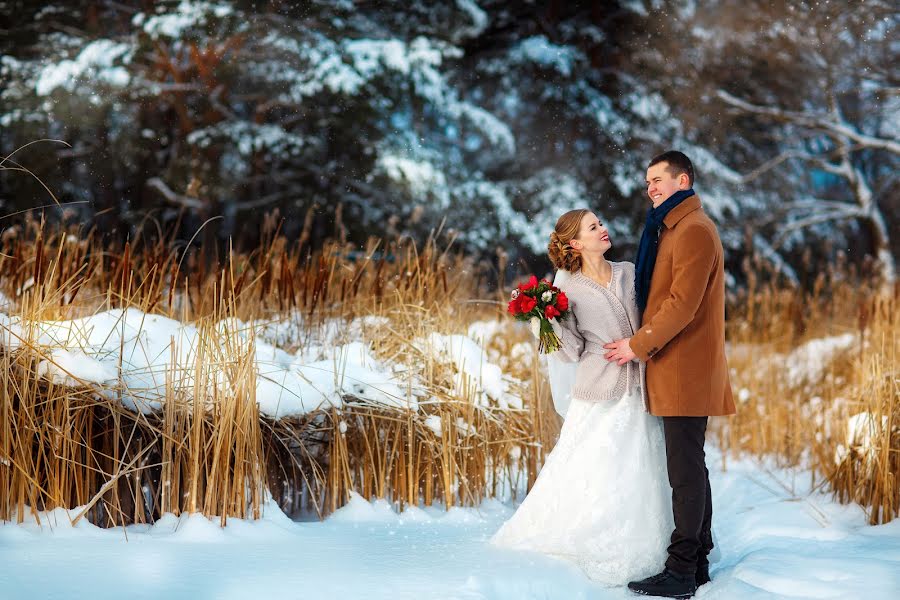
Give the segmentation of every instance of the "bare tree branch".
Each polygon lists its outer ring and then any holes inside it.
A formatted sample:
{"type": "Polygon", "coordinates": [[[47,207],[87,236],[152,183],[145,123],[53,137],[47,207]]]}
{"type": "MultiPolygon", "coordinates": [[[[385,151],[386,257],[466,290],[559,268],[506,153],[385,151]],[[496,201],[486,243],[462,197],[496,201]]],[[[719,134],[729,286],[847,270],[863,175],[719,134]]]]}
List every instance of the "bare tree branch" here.
{"type": "Polygon", "coordinates": [[[814,199],[803,200],[779,204],[771,213],[762,218],[756,219],[753,222],[754,227],[760,228],[774,223],[783,221],[788,215],[795,211],[804,213],[804,217],[816,211],[829,210],[833,213],[838,212],[855,212],[859,218],[868,218],[869,215],[856,205],[845,202],[828,200],[813,198],[814,199]]]}
{"type": "Polygon", "coordinates": [[[206,205],[200,200],[177,193],[158,177],[154,177],[146,181],[146,186],[158,192],[167,202],[194,210],[202,210],[206,205]]]}
{"type": "Polygon", "coordinates": [[[795,271],[769,243],[769,242],[758,233],[754,233],[752,239],[754,248],[759,251],[760,256],[771,264],[776,271],[787,279],[791,284],[795,286],[799,285],[799,279],[795,271]]]}
{"type": "Polygon", "coordinates": [[[832,163],[828,159],[841,155],[845,152],[852,152],[867,147],[859,143],[848,147],[843,146],[817,156],[805,150],[790,149],[763,163],[751,171],[741,176],[740,183],[749,183],[788,160],[797,159],[812,163],[825,172],[847,178],[851,176],[845,165],[832,163]]]}
{"type": "Polygon", "coordinates": [[[818,224],[838,220],[857,218],[866,218],[869,216],[857,207],[851,206],[846,210],[840,210],[810,215],[802,219],[797,220],[784,225],[780,228],[779,232],[772,244],[772,248],[777,251],[791,232],[818,224]]]}
{"type": "Polygon", "coordinates": [[[866,213],[859,207],[852,203],[820,199],[812,199],[808,200],[803,200],[785,203],[778,207],[786,211],[797,210],[819,210],[824,209],[853,211],[858,212],[860,216],[866,216],[866,213]]]}
{"type": "Polygon", "coordinates": [[[862,134],[844,121],[835,122],[827,115],[787,110],[777,107],[757,105],[736,97],[721,89],[717,91],[717,96],[725,102],[730,105],[750,113],[768,116],[781,121],[789,121],[809,128],[816,129],[851,140],[863,148],[882,149],[892,153],[900,155],[900,142],[894,139],[883,138],[862,134]]]}
{"type": "Polygon", "coordinates": [[[134,14],[140,12],[140,8],[117,2],[111,0],[107,0],[105,3],[107,6],[130,14],[134,14]]]}
{"type": "MultiPolygon", "coordinates": [[[[832,150],[817,154],[799,150],[788,150],[767,161],[741,179],[749,181],[791,158],[797,158],[808,162],[829,173],[842,177],[852,190],[855,203],[832,202],[827,204],[805,203],[806,205],[795,203],[784,206],[785,210],[800,209],[811,211],[827,208],[828,212],[812,214],[781,227],[772,247],[773,251],[779,248],[790,232],[816,224],[837,220],[859,218],[868,225],[873,235],[872,242],[874,253],[881,264],[885,282],[891,284],[896,278],[896,264],[890,249],[890,231],[876,201],[871,184],[863,170],[851,160],[851,153],[860,149],[884,150],[900,156],[900,142],[896,139],[889,139],[862,134],[845,119],[834,92],[828,95],[828,113],[792,111],[773,106],[764,106],[745,101],[719,89],[716,95],[729,105],[746,112],[765,116],[809,130],[822,132],[830,138],[836,147],[832,150]]],[[[828,89],[834,89],[829,79],[828,89]]]]}

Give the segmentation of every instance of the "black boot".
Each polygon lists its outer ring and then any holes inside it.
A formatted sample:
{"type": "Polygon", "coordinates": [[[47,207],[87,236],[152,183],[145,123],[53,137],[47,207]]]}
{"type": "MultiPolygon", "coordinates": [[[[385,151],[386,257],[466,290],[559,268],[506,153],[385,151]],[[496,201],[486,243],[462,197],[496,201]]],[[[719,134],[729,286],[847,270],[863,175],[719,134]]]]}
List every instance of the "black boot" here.
{"type": "Polygon", "coordinates": [[[666,569],[661,573],[637,582],[629,582],[628,589],[638,594],[674,598],[689,598],[693,596],[697,588],[694,574],[681,574],[666,569]]]}
{"type": "Polygon", "coordinates": [[[711,580],[709,572],[709,564],[701,566],[698,566],[695,576],[695,581],[698,588],[703,585],[710,582],[711,580]]]}

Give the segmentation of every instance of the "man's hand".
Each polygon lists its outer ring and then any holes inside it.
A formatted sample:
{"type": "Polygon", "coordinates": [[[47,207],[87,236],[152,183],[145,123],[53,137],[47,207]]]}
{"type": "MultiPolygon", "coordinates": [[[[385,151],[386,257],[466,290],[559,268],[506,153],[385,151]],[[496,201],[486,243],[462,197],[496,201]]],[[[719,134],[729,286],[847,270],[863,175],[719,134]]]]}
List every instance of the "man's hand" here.
{"type": "Polygon", "coordinates": [[[625,365],[628,362],[637,358],[635,353],[630,349],[630,338],[623,339],[608,343],[602,346],[609,351],[603,357],[609,361],[616,361],[619,366],[625,365]]]}

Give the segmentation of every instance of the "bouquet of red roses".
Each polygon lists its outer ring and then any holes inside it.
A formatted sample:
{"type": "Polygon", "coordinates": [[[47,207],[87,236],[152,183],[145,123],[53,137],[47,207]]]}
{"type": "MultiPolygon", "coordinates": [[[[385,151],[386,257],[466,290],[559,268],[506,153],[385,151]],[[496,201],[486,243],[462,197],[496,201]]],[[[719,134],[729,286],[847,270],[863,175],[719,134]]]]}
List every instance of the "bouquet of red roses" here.
{"type": "Polygon", "coordinates": [[[520,321],[526,321],[530,323],[532,332],[539,341],[538,352],[548,354],[559,349],[561,345],[560,341],[551,324],[551,320],[563,321],[571,314],[569,308],[569,301],[565,293],[545,279],[538,280],[536,276],[532,275],[528,282],[520,285],[512,291],[511,298],[507,311],[520,321]]]}

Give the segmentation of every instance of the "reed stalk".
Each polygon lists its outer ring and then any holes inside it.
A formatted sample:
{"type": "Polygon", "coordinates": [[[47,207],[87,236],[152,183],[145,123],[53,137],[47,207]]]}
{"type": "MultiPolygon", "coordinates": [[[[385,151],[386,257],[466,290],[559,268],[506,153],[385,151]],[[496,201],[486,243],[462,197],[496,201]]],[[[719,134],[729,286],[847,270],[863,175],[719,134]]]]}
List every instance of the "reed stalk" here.
{"type": "MultiPolygon", "coordinates": [[[[475,383],[410,343],[436,332],[461,333],[473,318],[504,318],[495,302],[470,311],[463,301],[481,292],[482,268],[460,255],[439,249],[433,238],[420,248],[408,241],[370,241],[362,251],[331,241],[316,253],[273,233],[264,247],[248,254],[230,253],[223,264],[209,268],[195,251],[173,251],[168,240],[138,239],[121,247],[107,246],[96,233],[71,227],[53,231],[41,221],[28,220],[1,243],[0,291],[13,300],[6,313],[23,324],[79,318],[104,310],[133,308],[193,324],[198,332],[192,371],[176,369],[176,339],[169,346],[164,398],[156,410],[133,411],[123,405],[124,382],[107,389],[86,382],[72,387],[52,383],[39,375],[40,361],[52,360],[32,326],[23,340],[0,351],[0,486],[0,519],[23,519],[60,506],[101,526],[151,522],[166,513],[203,513],[225,524],[230,517],[259,517],[268,491],[286,511],[313,511],[321,517],[345,504],[352,490],[366,497],[386,497],[399,507],[418,504],[471,505],[503,491],[519,492],[522,474],[531,482],[555,436],[554,428],[533,423],[547,408],[506,409],[483,401],[475,383]],[[324,406],[309,413],[275,420],[261,414],[257,406],[254,334],[269,321],[297,329],[288,352],[315,341],[331,322],[350,323],[359,316],[385,320],[369,345],[377,357],[406,371],[406,405],[417,408],[390,407],[346,394],[340,408],[324,406]],[[440,435],[433,431],[431,417],[441,424],[440,435]]],[[[528,391],[530,374],[523,369],[518,395],[537,401],[528,391]]],[[[502,356],[504,340],[492,352],[502,356]]],[[[343,378],[343,369],[337,365],[335,378],[343,378]]]]}

